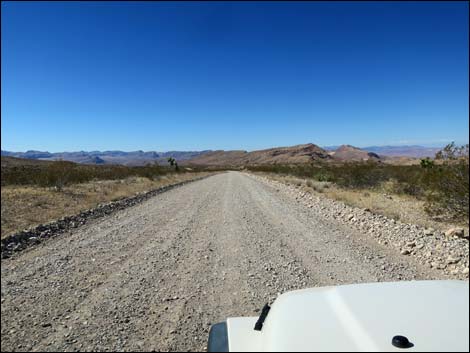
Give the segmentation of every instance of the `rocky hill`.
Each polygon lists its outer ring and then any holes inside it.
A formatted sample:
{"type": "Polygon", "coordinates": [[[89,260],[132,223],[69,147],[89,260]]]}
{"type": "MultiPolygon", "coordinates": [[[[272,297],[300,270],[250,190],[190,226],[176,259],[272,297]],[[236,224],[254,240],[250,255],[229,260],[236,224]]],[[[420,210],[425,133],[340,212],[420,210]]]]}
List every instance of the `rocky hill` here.
{"type": "Polygon", "coordinates": [[[186,164],[212,166],[219,165],[230,165],[235,166],[250,165],[273,164],[295,164],[308,163],[320,160],[330,160],[332,157],[325,150],[314,144],[311,143],[287,147],[279,147],[261,150],[251,151],[251,152],[235,150],[236,151],[215,151],[206,153],[189,160],[184,163],[186,164]]]}
{"type": "Polygon", "coordinates": [[[343,145],[331,153],[334,158],[341,161],[380,161],[381,157],[375,153],[366,151],[362,149],[349,145],[343,145]]]}

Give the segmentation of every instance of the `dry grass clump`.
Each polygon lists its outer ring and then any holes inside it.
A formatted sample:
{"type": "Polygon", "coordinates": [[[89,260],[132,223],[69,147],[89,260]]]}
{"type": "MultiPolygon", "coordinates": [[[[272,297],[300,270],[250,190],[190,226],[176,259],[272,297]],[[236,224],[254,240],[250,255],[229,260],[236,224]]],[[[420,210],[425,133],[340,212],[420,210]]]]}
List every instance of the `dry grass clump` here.
{"type": "Polygon", "coordinates": [[[312,189],[317,192],[322,193],[327,189],[330,188],[331,183],[330,182],[326,182],[311,180],[307,180],[306,185],[308,187],[312,189]]]}

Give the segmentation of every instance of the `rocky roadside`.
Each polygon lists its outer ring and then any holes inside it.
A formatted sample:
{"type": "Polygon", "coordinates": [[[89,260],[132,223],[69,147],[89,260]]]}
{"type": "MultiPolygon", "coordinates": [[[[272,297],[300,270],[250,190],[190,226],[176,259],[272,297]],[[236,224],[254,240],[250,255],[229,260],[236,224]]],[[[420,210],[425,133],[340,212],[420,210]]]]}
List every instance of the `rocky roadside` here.
{"type": "Polygon", "coordinates": [[[34,245],[38,244],[47,239],[64,233],[85,224],[91,220],[105,216],[115,212],[140,203],[158,194],[192,182],[206,178],[211,175],[204,176],[177,183],[163,186],[156,189],[140,193],[134,196],[101,204],[94,208],[83,211],[76,215],[68,216],[52,222],[38,225],[38,226],[15,233],[1,240],[1,259],[10,258],[13,254],[26,249],[34,245]]]}
{"type": "Polygon", "coordinates": [[[469,279],[469,235],[461,228],[450,228],[446,233],[430,228],[425,228],[417,225],[404,223],[378,214],[374,214],[370,210],[352,207],[340,201],[333,200],[321,195],[316,195],[302,190],[297,186],[289,185],[265,176],[249,174],[254,178],[272,185],[280,191],[284,192],[325,218],[343,221],[360,232],[367,234],[376,239],[378,243],[393,247],[403,256],[413,257],[421,263],[431,268],[439,270],[456,279],[469,279]]]}

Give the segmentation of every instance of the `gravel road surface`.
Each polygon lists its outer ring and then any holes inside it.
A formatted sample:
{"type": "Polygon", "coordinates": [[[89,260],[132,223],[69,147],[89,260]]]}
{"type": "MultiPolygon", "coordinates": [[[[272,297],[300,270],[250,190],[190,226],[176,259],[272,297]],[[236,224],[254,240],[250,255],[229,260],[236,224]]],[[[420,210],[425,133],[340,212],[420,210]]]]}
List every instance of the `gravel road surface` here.
{"type": "Polygon", "coordinates": [[[17,254],[1,262],[1,351],[78,351],[206,350],[209,326],[230,316],[258,316],[263,305],[285,291],[309,287],[365,282],[442,278],[442,273],[423,266],[393,249],[380,244],[369,235],[362,234],[345,223],[325,218],[297,202],[293,197],[279,189],[248,174],[237,172],[228,172],[197,181],[158,195],[142,203],[97,220],[17,254]]]}

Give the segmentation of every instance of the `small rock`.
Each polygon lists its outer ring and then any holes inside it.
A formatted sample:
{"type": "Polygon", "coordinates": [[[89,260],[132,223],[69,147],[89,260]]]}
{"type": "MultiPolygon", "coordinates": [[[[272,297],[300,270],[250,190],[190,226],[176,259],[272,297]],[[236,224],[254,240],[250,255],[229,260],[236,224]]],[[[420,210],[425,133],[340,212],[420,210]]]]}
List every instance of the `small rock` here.
{"type": "Polygon", "coordinates": [[[469,267],[467,267],[462,270],[462,274],[468,274],[469,272],[469,267]]]}
{"type": "Polygon", "coordinates": [[[464,229],[459,227],[455,227],[450,229],[445,232],[445,236],[450,237],[454,236],[462,238],[468,238],[468,235],[465,235],[464,229]]]}
{"type": "Polygon", "coordinates": [[[447,264],[455,264],[459,262],[460,260],[460,258],[459,257],[455,257],[449,256],[447,259],[447,264]]]}
{"type": "Polygon", "coordinates": [[[415,247],[416,246],[416,242],[413,241],[411,242],[406,243],[406,246],[409,247],[415,247]]]}
{"type": "Polygon", "coordinates": [[[434,230],[433,228],[429,228],[424,230],[424,235],[429,236],[434,234],[434,230]]]}
{"type": "Polygon", "coordinates": [[[402,255],[409,255],[410,253],[411,252],[407,249],[403,249],[401,252],[402,255]]]}
{"type": "Polygon", "coordinates": [[[431,262],[431,266],[432,268],[441,269],[445,269],[446,265],[436,262],[431,262]]]}

